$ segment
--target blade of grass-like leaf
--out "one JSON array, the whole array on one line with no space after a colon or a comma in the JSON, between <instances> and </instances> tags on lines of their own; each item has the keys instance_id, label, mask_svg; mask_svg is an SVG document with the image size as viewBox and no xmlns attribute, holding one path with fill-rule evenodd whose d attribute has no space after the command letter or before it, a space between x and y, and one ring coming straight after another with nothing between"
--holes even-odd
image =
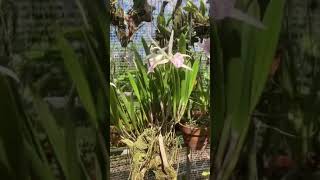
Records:
<instances>
[{"instance_id":1,"label":"blade of grass-like leaf","mask_svg":"<svg viewBox=\"0 0 320 180\"><path fill-rule=\"evenodd\" d=\"M134 104L134 100L132 95L130 98L129 104L130 102L130 109L128 109L128 111L131 115L131 121L134 122L135 125L136 123L136 127L138 132L143 131L143 127L142 127L140 122L138 120L140 119L137 119L136 114L137 114Z\"/></svg>"},{"instance_id":2,"label":"blade of grass-like leaf","mask_svg":"<svg viewBox=\"0 0 320 180\"><path fill-rule=\"evenodd\" d=\"M158 28L161 34L162 34L166 37L169 37L170 35L171 34L169 29L165 26L161 24L159 24Z\"/></svg>"},{"instance_id":3,"label":"blade of grass-like leaf","mask_svg":"<svg viewBox=\"0 0 320 180\"><path fill-rule=\"evenodd\" d=\"M272 0L268 6L264 20L264 24L266 24L268 28L266 31L260 32L256 32L255 36L258 37L253 45L246 47L257 47L258 49L254 55L250 54L242 58L253 58L245 62L250 64L245 67L252 68L253 74L246 72L244 80L244 87L242 91L242 98L241 102L245 105L240 106L237 115L238 121L242 123L242 125L238 127L239 138L236 146L234 151L230 151L231 156L225 163L225 172L222 179L226 180L229 179L235 167L237 162L245 140L246 138L250 122L250 113L253 109L258 101L260 94L265 82L256 82L258 79L254 77L258 71L262 71L261 74L263 74L267 71L269 71L268 67L263 65L266 62L261 62L260 58L264 54L262 50L262 45L266 42L260 41L267 37L271 39L270 44L266 45L266 50L269 51L273 48L268 48L276 45L281 22L282 17L282 13L284 2L283 0L278 1ZM252 62L261 63L260 65L252 64L256 66L251 66ZM251 82L253 87L256 87L251 89L249 83L247 82ZM252 96L248 90L248 87L250 91L255 94ZM277 28L278 28L278 33L275 33ZM268 52L268 54L273 54L272 52ZM253 46L257 44L259 46ZM276 18L276 23L274 22ZM262 78L258 80L263 80ZM258 83L260 87L257 86ZM264 68L266 69L259 69Z\"/></svg>"},{"instance_id":4,"label":"blade of grass-like leaf","mask_svg":"<svg viewBox=\"0 0 320 180\"><path fill-rule=\"evenodd\" d=\"M11 167L10 166L7 156L5 148L3 144L2 139L0 139L0 167L2 166L6 169L7 173L8 174L12 174L13 172Z\"/></svg>"},{"instance_id":5,"label":"blade of grass-like leaf","mask_svg":"<svg viewBox=\"0 0 320 180\"><path fill-rule=\"evenodd\" d=\"M226 88L227 100L226 98L227 104L227 109L228 113L225 120L222 133L221 136L220 141L216 155L216 168L220 168L224 155L225 149L227 145L229 134L230 136L231 125L232 120L234 119L239 120L235 117L235 113L238 109L240 105L240 101L242 86L242 75L243 71L242 64L240 60L241 59L231 59L228 65L227 74Z\"/></svg>"},{"instance_id":6,"label":"blade of grass-like leaf","mask_svg":"<svg viewBox=\"0 0 320 180\"><path fill-rule=\"evenodd\" d=\"M78 180L84 179L79 176L82 174L79 162L80 156L78 148L76 132L75 127L75 120L72 115L73 115L73 112L69 104L67 108L67 112L63 121L64 123L64 131L66 146L66 157L69 174L67 174L67 179Z\"/></svg>"},{"instance_id":7,"label":"blade of grass-like leaf","mask_svg":"<svg viewBox=\"0 0 320 180\"><path fill-rule=\"evenodd\" d=\"M45 153L42 149L40 141L37 136L37 133L35 129L32 125L31 119L29 117L25 117L26 119L25 118L26 123L25 124L27 131L28 134L27 134L25 139L30 141L31 143L32 141L32 146L34 147L36 152L37 152L40 159L40 160L44 160L46 158ZM29 138L28 136L29 134Z\"/></svg>"},{"instance_id":8,"label":"blade of grass-like leaf","mask_svg":"<svg viewBox=\"0 0 320 180\"><path fill-rule=\"evenodd\" d=\"M256 148L255 144L252 144L249 153L249 159L248 163L249 175L249 180L257 180L258 178L257 160L256 156L257 156Z\"/></svg>"},{"instance_id":9,"label":"blade of grass-like leaf","mask_svg":"<svg viewBox=\"0 0 320 180\"><path fill-rule=\"evenodd\" d=\"M178 110L177 107L178 103L179 104L178 100L180 99L180 94L178 90L180 86L181 86L178 71L177 73L176 69L171 70L174 72L174 82L172 84L174 85L173 90L174 91L173 94L173 114L176 115Z\"/></svg>"},{"instance_id":10,"label":"blade of grass-like leaf","mask_svg":"<svg viewBox=\"0 0 320 180\"><path fill-rule=\"evenodd\" d=\"M97 123L97 119L96 110L91 91L84 72L80 63L74 51L71 47L67 42L65 38L60 34L57 38L57 43L63 57L66 69L68 72L71 78L74 82L78 92L83 105L87 111L90 116L90 120L96 129L98 127Z\"/></svg>"},{"instance_id":11,"label":"blade of grass-like leaf","mask_svg":"<svg viewBox=\"0 0 320 180\"><path fill-rule=\"evenodd\" d=\"M225 153L228 141L228 139L230 135L231 125L232 117L228 116L227 116L223 125L223 130L220 136L219 142L219 146L215 148L217 149L215 155L215 171L220 171L223 161L224 156L225 158Z\"/></svg>"},{"instance_id":12,"label":"blade of grass-like leaf","mask_svg":"<svg viewBox=\"0 0 320 180\"><path fill-rule=\"evenodd\" d=\"M238 94L239 96L240 97L231 96L235 98L231 103L235 103L235 105L240 105L239 102L242 105L235 109L235 112L229 112L228 110L228 114L233 113L233 117L239 117L237 116L243 117L239 115L248 116L249 116L249 111L250 103L251 89L252 75L255 61L256 61L254 54L254 50L254 46L250 46L250 45L254 45L254 37L252 37L252 31L256 31L253 28L246 25L243 25L242 39L241 44L241 63L243 63L243 67L244 69L242 70L243 74L241 76L242 78L240 82L240 88L231 90L231 95L232 94ZM240 121L239 119L244 120L250 120L247 118L236 118L232 120L232 130L239 135L243 130L247 122ZM232 72L231 72L230 76L236 77L238 75L236 71ZM238 90L241 92L232 92L232 91L236 91L234 90ZM253 49L251 52L249 49ZM227 105L227 109L228 107L230 105ZM227 96L227 102L229 97L228 98Z\"/></svg>"},{"instance_id":13,"label":"blade of grass-like leaf","mask_svg":"<svg viewBox=\"0 0 320 180\"><path fill-rule=\"evenodd\" d=\"M132 87L135 94L139 101L141 102L141 99L138 87L132 75L130 74L132 73L128 73L127 72L128 76L131 86Z\"/></svg>"},{"instance_id":14,"label":"blade of grass-like leaf","mask_svg":"<svg viewBox=\"0 0 320 180\"><path fill-rule=\"evenodd\" d=\"M30 160L31 169L34 174L38 179L54 180L57 178L55 178L49 165L46 161L41 161L41 160L35 152L31 145L29 144L27 143L29 142L24 141L24 145L28 159Z\"/></svg>"},{"instance_id":15,"label":"blade of grass-like leaf","mask_svg":"<svg viewBox=\"0 0 320 180\"><path fill-rule=\"evenodd\" d=\"M99 65L98 58L94 51L93 46L95 42L92 38L90 39L88 34L83 31L82 31L85 38L86 42L88 46L89 51L91 55L90 58L93 58L89 61L92 62L94 64L95 70L97 73L98 78L100 82L99 87L101 91L102 92L100 92L102 96L97 99L104 99L104 101L107 101L108 97L108 91L107 87L109 87L104 85L107 84L106 76L105 78L104 75L102 68L103 70L104 68ZM106 104L102 104L102 106L107 106L106 105ZM100 118L104 120L106 118ZM108 114L106 113L105 113L103 114ZM102 107L104 108L106 107Z\"/></svg>"},{"instance_id":16,"label":"blade of grass-like leaf","mask_svg":"<svg viewBox=\"0 0 320 180\"><path fill-rule=\"evenodd\" d=\"M86 36L86 42L91 45L88 46L91 54L92 61L96 67L93 71L97 71L98 76L98 80L100 80L100 84L98 87L94 87L98 92L98 96L96 100L97 103L95 109L96 117L92 116L93 120L92 122L95 126L99 133L103 134L104 141L109 141L109 128L105 128L104 125L109 122L105 120L108 119L109 111L107 107L109 103L109 89L106 82L105 78L109 77L109 68L110 47L109 38L108 32L110 27L105 25L110 23L109 13L108 13L107 9L110 9L110 4L103 1L79 0L77 2L78 7L83 10L80 11L83 19L86 25L86 29L90 35ZM106 159L102 159L102 161L99 161L99 168L102 174L102 179L108 179L108 175L107 171L109 164ZM105 148L109 149L109 142ZM91 106L95 104L89 104L87 108ZM94 122L97 121L97 124ZM85 13L84 8L86 11Z\"/></svg>"},{"instance_id":17,"label":"blade of grass-like leaf","mask_svg":"<svg viewBox=\"0 0 320 180\"><path fill-rule=\"evenodd\" d=\"M224 180L228 180L232 174L233 171L238 161L239 156L241 152L244 142L246 138L247 132L249 127L248 125L244 125L244 128L242 132L238 138L232 139L237 143L235 148L229 151L230 152L230 156L229 157L224 163L225 163L224 166L225 172L222 179ZM247 122L248 124L249 120L242 119L245 118L242 116L243 118L240 117L238 118L240 121Z\"/></svg>"},{"instance_id":18,"label":"blade of grass-like leaf","mask_svg":"<svg viewBox=\"0 0 320 180\"><path fill-rule=\"evenodd\" d=\"M204 0L200 0L200 9L202 16L204 16L206 12L206 6L204 2Z\"/></svg>"},{"instance_id":19,"label":"blade of grass-like leaf","mask_svg":"<svg viewBox=\"0 0 320 180\"><path fill-rule=\"evenodd\" d=\"M111 86L110 96L110 103L113 103L109 105L112 109L111 113L112 112L113 112L115 116L114 115L114 119L115 117L114 122L116 126L117 124L118 128L122 128L120 126L121 123L120 120L125 123L125 124L129 131L130 130L133 129L130 126L130 120L126 113L124 111L122 106L123 106L122 102L120 102L120 100L114 87Z\"/></svg>"},{"instance_id":20,"label":"blade of grass-like leaf","mask_svg":"<svg viewBox=\"0 0 320 180\"><path fill-rule=\"evenodd\" d=\"M238 108L240 104L240 100L242 87L242 77L244 72L243 69L243 64L241 60L239 59L231 59L228 65L227 72L226 88L227 92L226 91L227 97L227 110L229 114L232 114Z\"/></svg>"},{"instance_id":21,"label":"blade of grass-like leaf","mask_svg":"<svg viewBox=\"0 0 320 180\"><path fill-rule=\"evenodd\" d=\"M52 145L54 151L57 157L58 161L61 166L64 173L68 175L68 170L66 152L65 136L61 128L57 125L56 120L51 113L49 109L47 104L40 99L39 97L35 96L34 97L34 105L37 111L41 124L45 130Z\"/></svg>"},{"instance_id":22,"label":"blade of grass-like leaf","mask_svg":"<svg viewBox=\"0 0 320 180\"><path fill-rule=\"evenodd\" d=\"M85 166L83 161L79 160L80 165L83 173L82 177L84 178L82 179L90 180L91 179L88 171L86 167ZM99 164L97 163L95 163L95 167L99 167ZM100 177L95 178L98 180L99 180L103 179Z\"/></svg>"},{"instance_id":23,"label":"blade of grass-like leaf","mask_svg":"<svg viewBox=\"0 0 320 180\"><path fill-rule=\"evenodd\" d=\"M169 56L172 55L173 41L174 41L173 37L174 39L174 31L172 30L169 42L168 51Z\"/></svg>"},{"instance_id":24,"label":"blade of grass-like leaf","mask_svg":"<svg viewBox=\"0 0 320 180\"><path fill-rule=\"evenodd\" d=\"M116 125L118 124L117 120L118 121L120 117L119 118L118 105L118 101L116 97L117 97L116 92L114 88L115 87L110 87L110 113L111 117L110 119L112 124Z\"/></svg>"},{"instance_id":25,"label":"blade of grass-like leaf","mask_svg":"<svg viewBox=\"0 0 320 180\"><path fill-rule=\"evenodd\" d=\"M242 103L240 108L237 108L235 113L241 113L239 109L244 109L241 111L248 111L244 106L250 106L250 98L252 89L251 89L254 64L258 61L259 63L259 57L256 56L255 45L257 42L257 36L258 31L254 28L243 23L242 31L241 50L241 63L243 63L243 73L242 77L240 86L238 90L240 91L239 98L232 96L234 99L228 98L236 102L229 102L236 105L240 102ZM234 118L232 125L233 130L239 134L243 129L243 127L247 122L242 122ZM251 3L249 11L252 12L252 15L259 16L259 7L257 3ZM238 76L236 71L229 75L236 78ZM232 92L229 94L237 94L237 92ZM250 120L245 118L242 120ZM234 116L236 117L239 116L235 114ZM230 91L236 91L236 89Z\"/></svg>"},{"instance_id":26,"label":"blade of grass-like leaf","mask_svg":"<svg viewBox=\"0 0 320 180\"><path fill-rule=\"evenodd\" d=\"M143 62L141 57L136 48L133 48L133 51L135 56L134 61L140 74L142 77L143 81L142 81L144 86L147 87L148 87L149 84L147 72L147 68L143 65Z\"/></svg>"},{"instance_id":27,"label":"blade of grass-like leaf","mask_svg":"<svg viewBox=\"0 0 320 180\"><path fill-rule=\"evenodd\" d=\"M277 1L271 1L264 18L264 24L266 24L268 28L264 31L261 32L257 38L257 42L256 47L257 47L256 54L256 58L259 58L259 61L256 61L253 77L251 104L251 109L253 109L256 105L262 92L270 70L271 65L273 61L275 53L282 24L283 11L285 3L285 0L281 0Z\"/></svg>"},{"instance_id":28,"label":"blade of grass-like leaf","mask_svg":"<svg viewBox=\"0 0 320 180\"><path fill-rule=\"evenodd\" d=\"M19 108L19 99L14 95L18 94L17 89L15 89L10 81L2 75L0 75L0 98L1 96L0 107L1 122L0 131L0 137L2 141L2 144L5 149L6 153L5 154L9 164L10 169L15 172L11 174L14 179L23 179L28 174L27 167L27 161L25 157L23 146L23 137L21 133L23 130L22 126L23 118L20 113Z\"/></svg>"},{"instance_id":29,"label":"blade of grass-like leaf","mask_svg":"<svg viewBox=\"0 0 320 180\"><path fill-rule=\"evenodd\" d=\"M150 53L150 49L148 45L147 44L147 43L143 37L141 39L145 52L146 55L149 55Z\"/></svg>"},{"instance_id":30,"label":"blade of grass-like leaf","mask_svg":"<svg viewBox=\"0 0 320 180\"><path fill-rule=\"evenodd\" d=\"M214 45L212 49L213 55L214 60L210 67L210 73L213 73L210 80L210 85L213 89L213 93L210 94L210 98L214 104L214 107L210 102L210 113L211 111L210 117L214 117L215 123L210 122L211 130L211 139L212 137L211 149L217 149L219 141L219 137L223 128L223 124L225 120L225 91L224 64L222 50L219 37L217 25L210 21L211 32L211 36L210 40L212 40ZM211 167L211 171L212 176L217 173ZM211 166L214 167L215 165Z\"/></svg>"},{"instance_id":31,"label":"blade of grass-like leaf","mask_svg":"<svg viewBox=\"0 0 320 180\"><path fill-rule=\"evenodd\" d=\"M187 72L190 73L189 89L188 96L188 97L190 96L192 92L196 82L196 78L198 74L200 64L200 60L196 60L193 65L192 70L192 71Z\"/></svg>"},{"instance_id":32,"label":"blade of grass-like leaf","mask_svg":"<svg viewBox=\"0 0 320 180\"><path fill-rule=\"evenodd\" d=\"M106 145L102 135L99 133L97 133L97 135L96 139L98 143L97 142L97 147L95 153L97 157L97 161L99 162L100 167L101 179L99 179L99 175L97 176L97 180L106 180L110 179L110 173L109 169L103 169L106 168L110 168L110 166L108 162L106 165L106 160L108 160L109 159L110 149L106 149L107 146Z\"/></svg>"},{"instance_id":33,"label":"blade of grass-like leaf","mask_svg":"<svg viewBox=\"0 0 320 180\"><path fill-rule=\"evenodd\" d=\"M122 93L120 93L119 96L123 105L124 106L126 111L120 111L120 112L124 117L126 113L127 115L128 113L128 119L129 117L127 124L133 123L132 124L137 133L139 134L139 130L136 120L135 122L135 117L133 116L137 115L131 111L133 104L130 103L132 102L129 102L126 96Z\"/></svg>"},{"instance_id":34,"label":"blade of grass-like leaf","mask_svg":"<svg viewBox=\"0 0 320 180\"><path fill-rule=\"evenodd\" d=\"M182 33L181 33L178 44L179 46L179 52L183 54L186 54L186 36Z\"/></svg>"},{"instance_id":35,"label":"blade of grass-like leaf","mask_svg":"<svg viewBox=\"0 0 320 180\"><path fill-rule=\"evenodd\" d=\"M110 18L107 16L109 15L107 9L109 5L108 2L106 5L104 1L79 0L78 6L79 5L86 8L82 8L88 11L82 12L81 16L82 14L83 19L87 19L87 22L91 24L90 25L89 29L93 31L92 35L96 36L95 37L94 39L98 42L95 47L95 51L98 56L99 66L105 68L104 73L104 77L108 77L109 72L108 74L109 61L106 60L109 59L110 55L109 34L109 26L105 25L110 23Z\"/></svg>"}]
</instances>

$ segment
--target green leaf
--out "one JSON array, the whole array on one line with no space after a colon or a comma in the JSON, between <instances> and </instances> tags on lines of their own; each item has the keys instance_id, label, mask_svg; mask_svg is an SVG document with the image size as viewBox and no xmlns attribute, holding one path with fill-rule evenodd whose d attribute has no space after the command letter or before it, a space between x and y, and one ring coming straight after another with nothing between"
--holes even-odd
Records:
<instances>
[{"instance_id":1,"label":"green leaf","mask_svg":"<svg viewBox=\"0 0 320 180\"><path fill-rule=\"evenodd\" d=\"M186 36L182 33L180 36L179 41L179 45L178 43L179 47L179 52L183 54L186 54Z\"/></svg>"},{"instance_id":2,"label":"green leaf","mask_svg":"<svg viewBox=\"0 0 320 180\"><path fill-rule=\"evenodd\" d=\"M34 95L34 105L37 111L39 118L40 121L45 131L48 136L50 142L51 142L53 149L55 153L64 173L68 174L68 167L66 153L66 147L65 136L63 130L58 125L55 118L54 117L50 111L48 105L42 100L38 97Z\"/></svg>"},{"instance_id":3,"label":"green leaf","mask_svg":"<svg viewBox=\"0 0 320 180\"><path fill-rule=\"evenodd\" d=\"M146 54L147 55L151 54L150 53L150 49L146 42L144 38L142 36L141 40Z\"/></svg>"},{"instance_id":4,"label":"green leaf","mask_svg":"<svg viewBox=\"0 0 320 180\"><path fill-rule=\"evenodd\" d=\"M233 129L230 140L234 147L227 150L227 155L224 155L229 158L225 160L223 169L219 171L222 175L222 179L226 180L230 178L238 161L241 152L246 139L251 120L251 113L258 102L266 81L268 75L275 51L275 48L278 42L279 33L281 28L281 23L283 14L284 0L271 0L267 9L263 22L267 27L267 29L263 31L259 31L245 25L243 27L242 38L241 43L242 41L241 59L244 68L243 73L243 79L240 86L241 87L240 100L241 104L232 115L232 125ZM257 8L257 5L252 9ZM230 112L226 113L230 115Z\"/></svg>"},{"instance_id":5,"label":"green leaf","mask_svg":"<svg viewBox=\"0 0 320 180\"><path fill-rule=\"evenodd\" d=\"M3 166L4 166L4 169L5 167L8 174L12 174L13 172L12 173L12 168L10 166L9 161L7 157L6 151L2 141L2 139L0 139L0 167Z\"/></svg>"},{"instance_id":6,"label":"green leaf","mask_svg":"<svg viewBox=\"0 0 320 180\"><path fill-rule=\"evenodd\" d=\"M215 59L210 67L210 72L213 73L213 77L215 77L210 81L210 85L211 83L215 83L217 84L212 87L214 93L215 91L215 95L210 94L210 98L214 101L214 106L211 105L210 108L211 112L215 112L215 122L211 124L211 137L213 140L211 148L216 148L218 147L220 142L218 142L220 135L222 131L226 131L224 127L226 109L225 106L226 106L225 83L225 74L224 70L225 62L223 58L223 50L221 46L218 29L216 25L211 22L211 26L213 29L211 32L212 40L214 45L212 50L216 53L213 54L213 59ZM216 163L215 166L219 166L221 165Z\"/></svg>"},{"instance_id":7,"label":"green leaf","mask_svg":"<svg viewBox=\"0 0 320 180\"><path fill-rule=\"evenodd\" d=\"M202 16L205 16L206 10L206 4L205 6L204 0L200 0L200 9Z\"/></svg>"},{"instance_id":8,"label":"green leaf","mask_svg":"<svg viewBox=\"0 0 320 180\"><path fill-rule=\"evenodd\" d=\"M160 31L160 33L164 35L166 37L170 37L171 32L170 31L166 26L160 25L158 26L160 27L158 27Z\"/></svg>"},{"instance_id":9,"label":"green leaf","mask_svg":"<svg viewBox=\"0 0 320 180\"><path fill-rule=\"evenodd\" d=\"M166 21L164 16L158 16L157 20L159 21L157 22L158 24L163 26L164 28L166 25Z\"/></svg>"},{"instance_id":10,"label":"green leaf","mask_svg":"<svg viewBox=\"0 0 320 180\"><path fill-rule=\"evenodd\" d=\"M6 155L6 162L10 164L7 169L9 174L11 170L12 174L10 174L13 178L20 179L23 177L27 176L28 171L26 170L27 166L27 160L25 157L23 143L23 135L19 132L23 131L22 124L23 126L23 115L20 110L21 110L21 104L19 103L20 99L19 99L17 90L8 79L1 75L0 76L0 95L1 99L0 104L0 113L1 117L0 121L2 122L0 128L0 139L4 148L1 150L5 150L5 153L2 152L2 155Z\"/></svg>"},{"instance_id":11,"label":"green leaf","mask_svg":"<svg viewBox=\"0 0 320 180\"><path fill-rule=\"evenodd\" d=\"M267 27L266 31L258 32L257 36L256 51L256 63L254 69L252 82L253 82L252 86L251 109L255 107L259 100L261 94L265 85L274 57L282 24L283 10L286 1L282 0L277 1L273 0L268 7L264 18L263 22Z\"/></svg>"},{"instance_id":12,"label":"green leaf","mask_svg":"<svg viewBox=\"0 0 320 180\"><path fill-rule=\"evenodd\" d=\"M41 161L41 160L35 152L33 148L28 142L24 141L24 145L28 159L29 160L30 160L31 169L35 176L40 179L53 180L57 179L55 178L51 169L51 168L47 162L48 161Z\"/></svg>"},{"instance_id":13,"label":"green leaf","mask_svg":"<svg viewBox=\"0 0 320 180\"><path fill-rule=\"evenodd\" d=\"M242 82L243 76L243 64L241 60L239 59L231 59L227 66L226 87L227 93L226 91L227 99L227 110L229 113L227 114L232 114L239 107L241 102L240 101L241 94L243 81Z\"/></svg>"},{"instance_id":14,"label":"green leaf","mask_svg":"<svg viewBox=\"0 0 320 180\"><path fill-rule=\"evenodd\" d=\"M93 125L97 128L98 127L97 122L97 117L96 110L90 87L88 82L84 71L74 51L63 36L63 35L59 34L57 38L57 43L62 55L66 69L68 72L76 87L83 105L87 111L91 118L89 119L91 120Z\"/></svg>"},{"instance_id":15,"label":"green leaf","mask_svg":"<svg viewBox=\"0 0 320 180\"><path fill-rule=\"evenodd\" d=\"M132 73L128 73L128 76L131 86L132 87L135 94L140 102L141 102L141 99L138 87L132 75L130 74Z\"/></svg>"}]
</instances>

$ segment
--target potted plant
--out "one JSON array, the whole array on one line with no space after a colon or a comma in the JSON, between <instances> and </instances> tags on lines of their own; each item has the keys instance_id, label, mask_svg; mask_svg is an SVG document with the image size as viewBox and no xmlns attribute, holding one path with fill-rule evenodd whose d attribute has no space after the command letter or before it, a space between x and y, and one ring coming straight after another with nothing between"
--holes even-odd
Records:
<instances>
[{"instance_id":1,"label":"potted plant","mask_svg":"<svg viewBox=\"0 0 320 180\"><path fill-rule=\"evenodd\" d=\"M186 121L179 123L179 127L183 134L184 143L192 150L202 150L205 148L209 141L209 126L205 124L207 124L209 116L205 114L205 115L200 111L195 111L192 118L188 120L190 121ZM203 124L199 124L202 123L204 123Z\"/></svg>"},{"instance_id":2,"label":"potted plant","mask_svg":"<svg viewBox=\"0 0 320 180\"><path fill-rule=\"evenodd\" d=\"M198 91L195 91L189 101L189 107L188 112L186 117L179 122L179 128L183 134L184 143L192 150L203 150L209 142L209 132L210 118L208 109L209 105L209 90L208 86L209 76L209 71L198 77L198 84L197 82Z\"/></svg>"},{"instance_id":3,"label":"potted plant","mask_svg":"<svg viewBox=\"0 0 320 180\"><path fill-rule=\"evenodd\" d=\"M177 174L173 166L176 161L179 145L174 129L175 126L185 114L190 95L194 89L199 66L200 60L186 54L185 48L186 44L185 35L181 35L177 44L179 46L174 48L174 32L172 31L167 48L160 48L158 44L153 40L150 46L142 39L147 55L146 60L147 64L144 63L139 53L133 48L135 56L134 62L137 70L132 74L128 72L127 83L131 85L132 91L131 96L126 96L124 92L115 84L110 84L110 108L111 120L121 132L122 143L123 141L129 149L129 154L132 161L131 177L134 179L143 179L147 173L152 169L157 179L177 179Z\"/></svg>"}]
</instances>

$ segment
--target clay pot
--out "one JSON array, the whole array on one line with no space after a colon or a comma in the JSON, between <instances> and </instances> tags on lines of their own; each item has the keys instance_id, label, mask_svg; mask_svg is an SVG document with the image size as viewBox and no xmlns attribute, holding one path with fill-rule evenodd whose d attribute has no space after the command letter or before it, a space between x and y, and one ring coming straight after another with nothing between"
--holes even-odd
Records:
<instances>
[{"instance_id":1,"label":"clay pot","mask_svg":"<svg viewBox=\"0 0 320 180\"><path fill-rule=\"evenodd\" d=\"M200 150L202 149L208 144L209 140L209 132L207 127L202 128L198 127L195 127L184 125L180 123L179 122L179 127L182 133L183 133L183 137L185 145L189 147L192 150Z\"/></svg>"}]
</instances>

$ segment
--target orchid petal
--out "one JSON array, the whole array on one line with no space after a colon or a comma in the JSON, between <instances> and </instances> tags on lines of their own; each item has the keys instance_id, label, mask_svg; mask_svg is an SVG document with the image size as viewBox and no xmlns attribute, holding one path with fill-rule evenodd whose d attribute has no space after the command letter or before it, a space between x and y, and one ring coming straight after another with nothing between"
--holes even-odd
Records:
<instances>
[{"instance_id":1,"label":"orchid petal","mask_svg":"<svg viewBox=\"0 0 320 180\"><path fill-rule=\"evenodd\" d=\"M174 35L174 31L172 30L169 42L169 46L167 47L169 47L168 52L169 56L172 55L173 39Z\"/></svg>"},{"instance_id":2,"label":"orchid petal","mask_svg":"<svg viewBox=\"0 0 320 180\"><path fill-rule=\"evenodd\" d=\"M157 50L164 51L168 48L166 47L162 48L155 46L153 47L151 47L150 50L151 52L155 52Z\"/></svg>"},{"instance_id":3,"label":"orchid petal","mask_svg":"<svg viewBox=\"0 0 320 180\"><path fill-rule=\"evenodd\" d=\"M182 64L181 67L187 69L187 70L191 70L192 72L192 70L193 69L188 66L184 64Z\"/></svg>"},{"instance_id":4,"label":"orchid petal","mask_svg":"<svg viewBox=\"0 0 320 180\"><path fill-rule=\"evenodd\" d=\"M154 71L154 67L150 66L149 66L147 74L155 72Z\"/></svg>"},{"instance_id":5,"label":"orchid petal","mask_svg":"<svg viewBox=\"0 0 320 180\"><path fill-rule=\"evenodd\" d=\"M153 72L154 72L154 68L159 65L168 63L169 61L169 59L162 59L163 57L163 55L158 55L157 57L149 59L149 61L150 65L148 69L148 73Z\"/></svg>"},{"instance_id":6,"label":"orchid petal","mask_svg":"<svg viewBox=\"0 0 320 180\"><path fill-rule=\"evenodd\" d=\"M186 54L179 54L183 57L191 58L192 57Z\"/></svg>"},{"instance_id":7,"label":"orchid petal","mask_svg":"<svg viewBox=\"0 0 320 180\"><path fill-rule=\"evenodd\" d=\"M177 68L181 68L181 67L185 68L189 70L191 70L191 68L187 66L184 64L183 65L184 61L183 54L179 53L177 53L172 57L171 61L173 65Z\"/></svg>"}]
</instances>

